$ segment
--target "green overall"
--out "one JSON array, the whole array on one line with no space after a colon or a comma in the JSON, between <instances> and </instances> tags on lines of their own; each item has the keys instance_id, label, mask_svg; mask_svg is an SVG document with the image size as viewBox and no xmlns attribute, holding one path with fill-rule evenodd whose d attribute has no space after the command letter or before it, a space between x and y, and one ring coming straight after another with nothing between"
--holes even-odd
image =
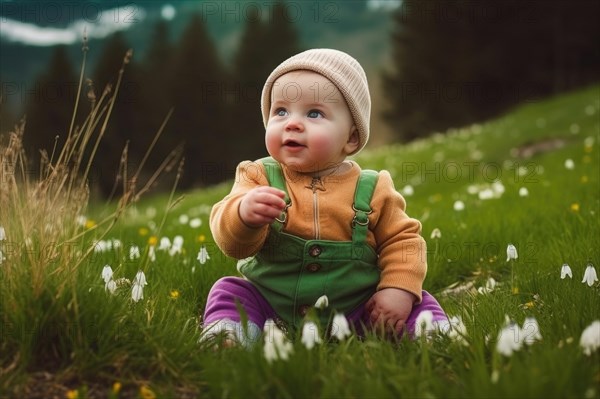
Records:
<instances>
[{"instance_id":1,"label":"green overall","mask_svg":"<svg viewBox=\"0 0 600 399\"><path fill-rule=\"evenodd\" d=\"M291 204L282 170L279 164L270 157L261 160L265 167L269 184L287 193L285 197L287 205L281 217L271 224L268 236L261 250L255 256L238 261L238 269L247 279L251 281L272 306L280 318L291 328L298 329L301 325L304 317L320 296L327 295L330 305L324 310L317 312L322 326L328 325L333 311L348 314L369 299L375 291L380 278L380 272L377 263L377 254L367 242L368 222L367 215L371 212L370 203L377 180L377 172L370 170L363 170L358 181L353 206L356 215L351 222L352 228L352 241L306 240L281 231L287 219L287 209Z\"/></svg>"}]
</instances>

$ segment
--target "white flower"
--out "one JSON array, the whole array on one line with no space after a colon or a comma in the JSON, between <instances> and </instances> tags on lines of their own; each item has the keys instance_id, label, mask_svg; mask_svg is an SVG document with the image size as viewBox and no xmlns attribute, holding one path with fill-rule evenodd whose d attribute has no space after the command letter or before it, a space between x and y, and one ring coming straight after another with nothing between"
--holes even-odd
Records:
<instances>
[{"instance_id":1,"label":"white flower","mask_svg":"<svg viewBox=\"0 0 600 399\"><path fill-rule=\"evenodd\" d=\"M173 256L178 253L181 253L182 251L183 244L184 240L182 236L178 235L179 236L174 237L172 246L171 247L169 251L169 255Z\"/></svg>"},{"instance_id":2,"label":"white flower","mask_svg":"<svg viewBox=\"0 0 600 399\"><path fill-rule=\"evenodd\" d=\"M143 286L147 285L147 283L145 275L143 271L141 270L139 270L136 275L133 282L134 286L136 284Z\"/></svg>"},{"instance_id":3,"label":"white flower","mask_svg":"<svg viewBox=\"0 0 600 399\"><path fill-rule=\"evenodd\" d=\"M189 221L189 226L192 228L197 228L201 226L202 224L202 220L199 218L194 218Z\"/></svg>"},{"instance_id":4,"label":"white flower","mask_svg":"<svg viewBox=\"0 0 600 399\"><path fill-rule=\"evenodd\" d=\"M583 278L582 283L586 283L591 287L598 279L596 270L590 262L586 267Z\"/></svg>"},{"instance_id":5,"label":"white flower","mask_svg":"<svg viewBox=\"0 0 600 399\"><path fill-rule=\"evenodd\" d=\"M564 164L565 168L569 170L573 170L575 166L574 161L571 159L566 159Z\"/></svg>"},{"instance_id":6,"label":"white flower","mask_svg":"<svg viewBox=\"0 0 600 399\"><path fill-rule=\"evenodd\" d=\"M3 226L0 226L0 241L2 241L6 240L6 235L5 230Z\"/></svg>"},{"instance_id":7,"label":"white flower","mask_svg":"<svg viewBox=\"0 0 600 399\"><path fill-rule=\"evenodd\" d=\"M435 331L436 327L433 322L433 313L428 310L420 312L416 319L415 324L415 336L420 337L424 336L427 338L429 335L429 333Z\"/></svg>"},{"instance_id":8,"label":"white flower","mask_svg":"<svg viewBox=\"0 0 600 399\"><path fill-rule=\"evenodd\" d=\"M580 347L582 347L584 354L589 356L600 347L600 320L596 320L586 327L582 333L580 340Z\"/></svg>"},{"instance_id":9,"label":"white flower","mask_svg":"<svg viewBox=\"0 0 600 399\"><path fill-rule=\"evenodd\" d=\"M479 287L477 291L481 294L486 294L492 292L495 288L497 284L496 280L492 277L490 277L486 282L485 287Z\"/></svg>"},{"instance_id":10,"label":"white flower","mask_svg":"<svg viewBox=\"0 0 600 399\"><path fill-rule=\"evenodd\" d=\"M189 219L188 215L184 214L183 214L179 216L179 223L182 224L187 224L189 220Z\"/></svg>"},{"instance_id":11,"label":"white flower","mask_svg":"<svg viewBox=\"0 0 600 399\"><path fill-rule=\"evenodd\" d=\"M293 346L287 339L284 332L276 326L273 320L269 319L265 322L264 329L264 339L265 341L263 349L266 360L270 363L275 360L281 359L286 361L293 352Z\"/></svg>"},{"instance_id":12,"label":"white flower","mask_svg":"<svg viewBox=\"0 0 600 399\"><path fill-rule=\"evenodd\" d=\"M494 198L495 194L493 190L489 188L483 190L478 193L478 196L480 200L486 200Z\"/></svg>"},{"instance_id":13,"label":"white flower","mask_svg":"<svg viewBox=\"0 0 600 399\"><path fill-rule=\"evenodd\" d=\"M444 334L454 341L462 344L466 346L469 345L465 338L467 336L467 332L466 327L463 322L461 316L452 316L447 323L443 322L440 323L438 329Z\"/></svg>"},{"instance_id":14,"label":"white flower","mask_svg":"<svg viewBox=\"0 0 600 399\"><path fill-rule=\"evenodd\" d=\"M512 259L516 260L518 257L517 249L516 248L513 244L509 244L506 251L507 253L507 262Z\"/></svg>"},{"instance_id":15,"label":"white flower","mask_svg":"<svg viewBox=\"0 0 600 399\"><path fill-rule=\"evenodd\" d=\"M155 245L151 245L148 250L148 256L151 262L152 260L152 262L156 261Z\"/></svg>"},{"instance_id":16,"label":"white flower","mask_svg":"<svg viewBox=\"0 0 600 399\"><path fill-rule=\"evenodd\" d=\"M141 299L143 299L143 286L139 284L134 283L132 290L132 299L134 302L138 302Z\"/></svg>"},{"instance_id":17,"label":"white flower","mask_svg":"<svg viewBox=\"0 0 600 399\"><path fill-rule=\"evenodd\" d=\"M405 196L410 196L414 195L414 188L410 185L406 185L402 190L402 194Z\"/></svg>"},{"instance_id":18,"label":"white flower","mask_svg":"<svg viewBox=\"0 0 600 399\"><path fill-rule=\"evenodd\" d=\"M0 251L0 266L5 259L6 259L3 254L1 250Z\"/></svg>"},{"instance_id":19,"label":"white flower","mask_svg":"<svg viewBox=\"0 0 600 399\"><path fill-rule=\"evenodd\" d=\"M108 265L105 265L103 268L101 275L101 276L105 282L106 283L107 283L113 279L113 272L112 268Z\"/></svg>"},{"instance_id":20,"label":"white flower","mask_svg":"<svg viewBox=\"0 0 600 399\"><path fill-rule=\"evenodd\" d=\"M439 228L434 228L431 234L431 239L437 239L441 238L441 232Z\"/></svg>"},{"instance_id":21,"label":"white flower","mask_svg":"<svg viewBox=\"0 0 600 399\"><path fill-rule=\"evenodd\" d=\"M569 278L572 278L572 271L569 265L565 263L565 264L562 265L561 270L561 279L565 279L568 275Z\"/></svg>"},{"instance_id":22,"label":"white flower","mask_svg":"<svg viewBox=\"0 0 600 399\"><path fill-rule=\"evenodd\" d=\"M170 249L171 245L171 242L169 238L167 237L162 237L160 241L159 248L157 249L165 251Z\"/></svg>"},{"instance_id":23,"label":"white flower","mask_svg":"<svg viewBox=\"0 0 600 399\"><path fill-rule=\"evenodd\" d=\"M522 330L523 336L523 340L526 345L532 345L536 341L542 340L542 336L540 332L540 328L537 321L534 317L527 317L524 322Z\"/></svg>"},{"instance_id":24,"label":"white flower","mask_svg":"<svg viewBox=\"0 0 600 399\"><path fill-rule=\"evenodd\" d=\"M459 200L458 200L454 202L453 207L455 211L462 211L465 209L465 205L463 201Z\"/></svg>"},{"instance_id":25,"label":"white flower","mask_svg":"<svg viewBox=\"0 0 600 399\"><path fill-rule=\"evenodd\" d=\"M328 298L326 295L322 295L324 296L319 297L316 302L315 301L314 307L320 309L324 309L328 307L329 305Z\"/></svg>"},{"instance_id":26,"label":"white flower","mask_svg":"<svg viewBox=\"0 0 600 399\"><path fill-rule=\"evenodd\" d=\"M202 245L199 251L197 256L197 260L201 263L199 264L205 264L210 257L206 248L204 245Z\"/></svg>"},{"instance_id":27,"label":"white flower","mask_svg":"<svg viewBox=\"0 0 600 399\"><path fill-rule=\"evenodd\" d=\"M513 352L520 350L522 346L522 337L523 335L518 325L514 323L508 323L499 333L496 346L496 350L501 354L508 357L512 356Z\"/></svg>"},{"instance_id":28,"label":"white flower","mask_svg":"<svg viewBox=\"0 0 600 399\"><path fill-rule=\"evenodd\" d=\"M147 284L145 275L143 271L139 270L136 275L134 279L132 290L132 298L134 302L138 302L141 299L143 299L143 287Z\"/></svg>"},{"instance_id":29,"label":"white flower","mask_svg":"<svg viewBox=\"0 0 600 399\"><path fill-rule=\"evenodd\" d=\"M527 188L525 187L521 187L518 192L520 197L527 197L529 194L529 192Z\"/></svg>"},{"instance_id":30,"label":"white flower","mask_svg":"<svg viewBox=\"0 0 600 399\"><path fill-rule=\"evenodd\" d=\"M351 335L351 332L347 318L342 314L336 312L333 319L331 328L332 336L336 337L340 341Z\"/></svg>"},{"instance_id":31,"label":"white flower","mask_svg":"<svg viewBox=\"0 0 600 399\"><path fill-rule=\"evenodd\" d=\"M106 282L105 286L105 290L111 292L109 293L114 294L116 290L117 286L117 284L114 279L113 281L112 278L110 281Z\"/></svg>"},{"instance_id":32,"label":"white flower","mask_svg":"<svg viewBox=\"0 0 600 399\"><path fill-rule=\"evenodd\" d=\"M138 246L136 245L132 245L129 249L129 259L132 260L140 258L140 250Z\"/></svg>"},{"instance_id":33,"label":"white flower","mask_svg":"<svg viewBox=\"0 0 600 399\"><path fill-rule=\"evenodd\" d=\"M320 344L322 342L319 334L318 327L313 321L309 321L304 324L302 331L301 341L308 350L311 350L316 344Z\"/></svg>"}]
</instances>

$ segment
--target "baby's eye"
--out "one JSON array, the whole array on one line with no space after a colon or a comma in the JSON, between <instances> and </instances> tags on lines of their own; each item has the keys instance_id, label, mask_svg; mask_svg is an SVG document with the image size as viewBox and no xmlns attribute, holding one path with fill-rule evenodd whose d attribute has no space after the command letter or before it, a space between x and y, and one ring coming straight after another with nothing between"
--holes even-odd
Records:
<instances>
[{"instance_id":1,"label":"baby's eye","mask_svg":"<svg viewBox=\"0 0 600 399\"><path fill-rule=\"evenodd\" d=\"M284 108L279 108L275 110L275 115L280 116L286 116L288 113L286 109Z\"/></svg>"},{"instance_id":2,"label":"baby's eye","mask_svg":"<svg viewBox=\"0 0 600 399\"><path fill-rule=\"evenodd\" d=\"M316 118L323 117L323 113L321 111L315 110L310 110L307 115L310 118Z\"/></svg>"}]
</instances>

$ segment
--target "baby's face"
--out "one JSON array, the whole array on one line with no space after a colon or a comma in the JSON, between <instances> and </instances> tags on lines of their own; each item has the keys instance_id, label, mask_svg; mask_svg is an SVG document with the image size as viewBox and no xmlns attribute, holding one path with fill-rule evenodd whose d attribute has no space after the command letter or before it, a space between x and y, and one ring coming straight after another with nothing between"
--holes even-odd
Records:
<instances>
[{"instance_id":1,"label":"baby's face","mask_svg":"<svg viewBox=\"0 0 600 399\"><path fill-rule=\"evenodd\" d=\"M266 146L270 155L283 164L299 172L316 172L337 166L358 147L358 134L348 107L342 95L334 84L322 75L309 71L302 70L291 72L281 76L274 82L271 94L271 106L266 131Z\"/></svg>"}]
</instances>

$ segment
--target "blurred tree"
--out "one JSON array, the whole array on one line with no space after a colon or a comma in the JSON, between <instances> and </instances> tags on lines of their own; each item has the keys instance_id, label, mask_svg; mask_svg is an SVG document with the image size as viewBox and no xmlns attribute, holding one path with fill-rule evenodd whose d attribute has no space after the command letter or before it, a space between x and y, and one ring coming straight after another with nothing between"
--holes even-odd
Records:
<instances>
[{"instance_id":1,"label":"blurred tree","mask_svg":"<svg viewBox=\"0 0 600 399\"><path fill-rule=\"evenodd\" d=\"M96 179L103 194L108 195L112 193L115 188L120 190L122 181L115 185L120 165L121 156L125 145L129 142L127 162L128 178L134 172L145 150L136 137L139 127L139 119L144 116L139 111L141 104L141 85L140 70L131 59L124 65L126 55L130 48L121 32L117 32L108 38L99 57L92 79L94 83L97 99L101 96L106 87L111 86L111 96L115 89L120 69L124 68L123 76L117 97L105 132L94 160L94 168L90 178Z\"/></svg>"},{"instance_id":2,"label":"blurred tree","mask_svg":"<svg viewBox=\"0 0 600 399\"><path fill-rule=\"evenodd\" d=\"M184 140L185 171L180 184L180 188L188 188L194 184L209 184L222 181L229 172L231 165L231 147L238 145L229 139L231 130L230 126L231 116L227 114L225 97L227 89L225 85L227 77L211 39L206 30L201 15L194 15L186 27L177 46L174 66L172 88L174 111L172 118L172 127L175 135Z\"/></svg>"},{"instance_id":3,"label":"blurred tree","mask_svg":"<svg viewBox=\"0 0 600 399\"><path fill-rule=\"evenodd\" d=\"M232 154L233 158L238 162L245 159L255 159L265 154L264 135L264 128L261 111L261 98L262 88L271 71L280 63L290 56L298 52L300 47L298 36L291 23L286 20L285 5L281 0L271 6L271 11L266 22L261 20L261 12L256 8L250 8L246 18L246 25L233 60L232 93L236 94L229 99L235 116L233 131L238 132Z\"/></svg>"},{"instance_id":4,"label":"blurred tree","mask_svg":"<svg viewBox=\"0 0 600 399\"><path fill-rule=\"evenodd\" d=\"M141 106L138 112L143 116L140 121L139 128L140 141L145 149L149 147L157 132L164 121L173 104L173 91L171 87L173 80L168 77L173 76L173 63L174 49L169 39L169 30L167 22L161 20L155 25L153 34L150 41L150 46L144 58L143 63L141 89ZM157 144L150 153L145 169L151 174L157 168L167 155L179 145L182 138L174 136L173 118L167 124L159 139Z\"/></svg>"},{"instance_id":5,"label":"blurred tree","mask_svg":"<svg viewBox=\"0 0 600 399\"><path fill-rule=\"evenodd\" d=\"M77 92L79 80L69 60L66 48L58 45L54 50L47 69L36 81L34 86L28 93L26 112L26 125L24 137L24 147L34 170L38 169L40 158L39 150L45 150L50 158L56 142L58 151L66 138L70 128Z\"/></svg>"},{"instance_id":6,"label":"blurred tree","mask_svg":"<svg viewBox=\"0 0 600 399\"><path fill-rule=\"evenodd\" d=\"M429 0L425 2L404 1L394 15L395 29L392 35L392 56L393 70L382 74L389 105L384 117L398 134L399 139L406 141L422 136L490 118L521 102L536 101L545 96L600 80L599 29L594 21L600 10L600 2L584 0L544 2L540 1L522 2L517 0L465 2L458 0Z\"/></svg>"}]
</instances>

